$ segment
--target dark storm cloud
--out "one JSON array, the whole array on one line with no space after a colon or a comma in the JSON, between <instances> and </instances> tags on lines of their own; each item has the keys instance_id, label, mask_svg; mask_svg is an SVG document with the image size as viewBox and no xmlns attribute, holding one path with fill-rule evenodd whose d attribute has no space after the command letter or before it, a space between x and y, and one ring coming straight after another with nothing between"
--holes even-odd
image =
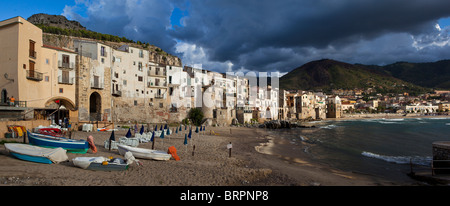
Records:
<instances>
[{"instance_id":1,"label":"dark storm cloud","mask_svg":"<svg viewBox=\"0 0 450 206\"><path fill-rule=\"evenodd\" d=\"M166 30L170 26L170 17L173 9L180 1L174 1L170 3L157 0L147 0L143 1L137 0L95 0L91 1L78 1L79 3L73 6L66 6L63 15L78 21L91 30L99 32L122 36L138 41L154 44L166 51L173 53L176 42L173 38L168 35ZM81 7L85 7L87 17L81 16L75 11Z\"/></svg>"},{"instance_id":2,"label":"dark storm cloud","mask_svg":"<svg viewBox=\"0 0 450 206\"><path fill-rule=\"evenodd\" d=\"M186 20L186 27L178 28L172 35L179 39L202 47L209 51L211 61L225 61L229 60L237 63L240 58L243 62L243 56L254 58L241 63L253 63L245 66L249 68L267 60L268 55L261 55L263 48L275 54L274 49L311 47L318 49L325 49L331 45L338 47L346 47L350 44L363 40L371 40L383 35L390 33L406 32L413 35L421 33L432 27L439 18L450 16L450 1L430 1L382 0L373 1L363 0L355 1L351 0L327 1L276 1L248 0L244 1L229 0L225 1L191 1L191 15ZM283 56L279 61L284 61L287 56ZM295 53L289 56L296 57ZM276 58L271 60L277 62Z\"/></svg>"},{"instance_id":3,"label":"dark storm cloud","mask_svg":"<svg viewBox=\"0 0 450 206\"><path fill-rule=\"evenodd\" d=\"M450 0L323 0L284 0L280 1L266 0L208 0L146 1L130 0L126 1L114 0L106 1L102 0L88 1L78 0L86 6L88 18L78 17L89 28L102 32L125 36L154 44L183 58L183 62L199 61L198 64L208 65L208 69L223 72L231 66L234 70L279 71L289 71L309 61L325 58L330 58L351 63L384 64L400 61L434 61L444 58L449 58L449 28L440 30L435 27L438 19L450 16ZM189 15L183 18L182 26L171 26L170 17L175 7L186 10ZM72 12L72 17L77 18L76 12ZM70 6L65 13L70 14Z\"/></svg>"}]
</instances>

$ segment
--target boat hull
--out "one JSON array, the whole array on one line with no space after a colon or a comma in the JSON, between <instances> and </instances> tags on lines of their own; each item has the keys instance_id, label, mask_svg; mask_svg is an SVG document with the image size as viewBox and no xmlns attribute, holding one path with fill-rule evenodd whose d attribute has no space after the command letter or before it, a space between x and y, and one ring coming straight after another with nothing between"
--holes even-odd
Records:
<instances>
[{"instance_id":1,"label":"boat hull","mask_svg":"<svg viewBox=\"0 0 450 206\"><path fill-rule=\"evenodd\" d=\"M87 152L89 148L88 142L83 140L75 140L59 137L55 137L47 135L40 134L28 132L28 139L30 144L43 147L50 148L56 148L60 147L66 150L71 153L81 153L83 154Z\"/></svg>"},{"instance_id":2,"label":"boat hull","mask_svg":"<svg viewBox=\"0 0 450 206\"><path fill-rule=\"evenodd\" d=\"M10 152L10 154L19 159L32 162L48 164L52 164L52 162L49 158L26 155L13 152Z\"/></svg>"},{"instance_id":3,"label":"boat hull","mask_svg":"<svg viewBox=\"0 0 450 206\"><path fill-rule=\"evenodd\" d=\"M5 147L10 154L15 157L22 160L40 163L49 164L62 162L68 160L68 158L66 154L66 150L59 148L53 149L36 146L26 144L12 143L5 143Z\"/></svg>"},{"instance_id":4,"label":"boat hull","mask_svg":"<svg viewBox=\"0 0 450 206\"><path fill-rule=\"evenodd\" d=\"M163 151L152 150L148 149L132 147L124 145L120 145L119 143L118 148L118 150L121 155L123 155L127 152L131 152L135 158L148 159L154 160L165 161L169 160L172 156Z\"/></svg>"},{"instance_id":5,"label":"boat hull","mask_svg":"<svg viewBox=\"0 0 450 206\"><path fill-rule=\"evenodd\" d=\"M106 158L102 157L78 157L72 160L72 161L74 165L83 169L89 170L100 171L123 171L128 169L128 164L127 164L123 161L117 161L119 162L114 161L115 159L110 160ZM107 162L107 164L102 164L103 162Z\"/></svg>"}]
</instances>

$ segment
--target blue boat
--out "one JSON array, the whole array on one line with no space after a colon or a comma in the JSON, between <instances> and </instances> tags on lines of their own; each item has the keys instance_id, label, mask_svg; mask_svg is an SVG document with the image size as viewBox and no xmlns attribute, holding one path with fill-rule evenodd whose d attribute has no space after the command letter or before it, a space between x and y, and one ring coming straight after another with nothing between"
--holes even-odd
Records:
<instances>
[{"instance_id":1,"label":"blue boat","mask_svg":"<svg viewBox=\"0 0 450 206\"><path fill-rule=\"evenodd\" d=\"M51 149L53 148L47 148L30 145L26 144L12 143L5 143L5 147L10 154L17 158L22 160L40 163L48 164L57 163L68 160L68 158L66 154L66 150L59 148Z\"/></svg>"},{"instance_id":2,"label":"blue boat","mask_svg":"<svg viewBox=\"0 0 450 206\"><path fill-rule=\"evenodd\" d=\"M89 145L87 141L83 140L77 140L69 139L61 137L57 137L46 135L36 133L32 133L28 131L27 133L28 135L28 139L30 144L43 147L52 148L56 148L60 147L72 153L82 153L82 154L86 153L89 148Z\"/></svg>"}]
</instances>

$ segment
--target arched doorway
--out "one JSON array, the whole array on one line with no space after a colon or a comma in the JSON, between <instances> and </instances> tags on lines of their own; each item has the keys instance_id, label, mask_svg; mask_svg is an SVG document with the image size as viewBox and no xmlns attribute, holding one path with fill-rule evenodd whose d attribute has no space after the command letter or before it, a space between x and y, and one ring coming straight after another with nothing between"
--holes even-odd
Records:
<instances>
[{"instance_id":1,"label":"arched doorway","mask_svg":"<svg viewBox=\"0 0 450 206\"><path fill-rule=\"evenodd\" d=\"M89 111L90 121L101 121L101 97L99 93L95 92L94 92L90 95L89 104Z\"/></svg>"}]
</instances>

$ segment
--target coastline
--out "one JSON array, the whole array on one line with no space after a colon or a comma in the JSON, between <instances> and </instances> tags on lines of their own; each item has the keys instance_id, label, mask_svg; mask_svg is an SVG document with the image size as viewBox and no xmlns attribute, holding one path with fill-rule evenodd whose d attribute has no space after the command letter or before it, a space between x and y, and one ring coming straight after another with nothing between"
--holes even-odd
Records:
<instances>
[{"instance_id":1,"label":"coastline","mask_svg":"<svg viewBox=\"0 0 450 206\"><path fill-rule=\"evenodd\" d=\"M269 136L265 129L238 127L208 127L205 135L193 134L193 142L196 146L195 155L192 157L192 145L184 146L184 135L166 137L163 144L160 138L156 138L155 149L166 150L170 146L176 146L180 161L171 160L165 161L141 160L144 165L140 166L133 164L127 171L119 172L89 171L74 167L71 161L50 165L28 162L16 159L6 152L4 145L0 145L0 185L33 185L56 186L358 186L401 185L403 184L387 181L379 177L351 172L346 172L310 161L305 157L290 158L285 152L284 147L290 147L282 139ZM110 138L110 132L76 132L73 139L84 139L90 135L94 136L94 141L98 150L97 154L92 154L90 149L87 154L76 154L68 153L69 160L81 156L89 157L98 156L106 156L121 157L116 150L109 151L103 147L103 142ZM122 130L115 132L116 139L125 135L127 131ZM226 145L232 143L232 156L230 157ZM138 147L151 148L151 143L141 143ZM218 135L209 135L213 131Z\"/></svg>"},{"instance_id":2,"label":"coastline","mask_svg":"<svg viewBox=\"0 0 450 206\"><path fill-rule=\"evenodd\" d=\"M413 114L409 114L405 116L403 115L405 114L395 114L387 113L384 113L380 114L364 114L346 115L342 116L344 117L338 118L327 118L327 120L332 120L336 121L345 120L349 120L368 119L383 119L381 118L387 119L391 119L418 118L450 118L450 115L429 115Z\"/></svg>"}]
</instances>

